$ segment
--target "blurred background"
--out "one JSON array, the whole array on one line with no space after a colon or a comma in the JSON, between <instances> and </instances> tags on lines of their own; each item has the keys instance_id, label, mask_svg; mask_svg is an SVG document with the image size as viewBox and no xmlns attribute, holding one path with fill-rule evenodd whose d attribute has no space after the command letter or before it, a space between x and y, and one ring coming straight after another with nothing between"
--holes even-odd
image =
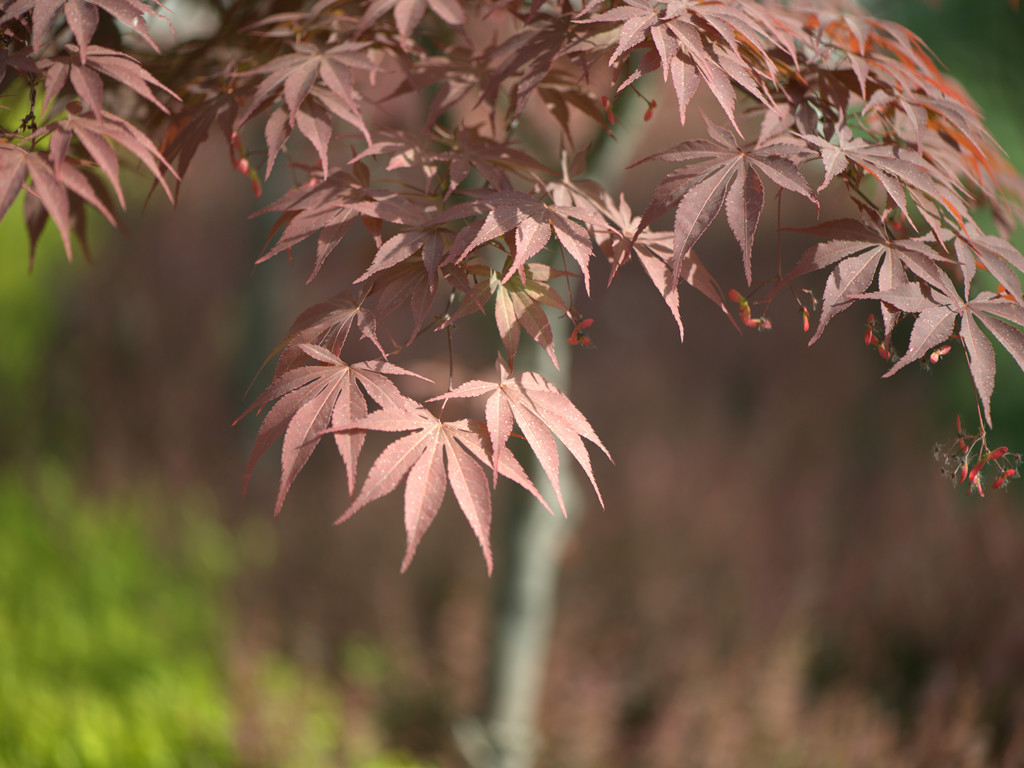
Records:
<instances>
[{"instance_id":1,"label":"blurred background","mask_svg":"<svg viewBox=\"0 0 1024 768\"><path fill-rule=\"evenodd\" d=\"M330 525L347 503L341 461L324 447L317 451L276 519L272 515L279 468L273 448L258 466L245 498L240 485L259 419L232 424L267 379L256 374L300 310L336 292L344 263L307 286L304 255L254 266L270 221L246 219L255 208L247 180L232 171L223 146L212 145L194 166L174 215L155 195L126 238L97 232L93 263L68 263L46 238L29 276L19 212L0 223L0 326L5 334L0 370L0 768L77 768L193 766L409 768L459 765L451 725L478 709L484 694L494 588L472 536L450 496L406 576L398 573L405 540L398 497L376 503L339 528ZM572 394L616 459L594 461L607 507L588 499L567 556L542 718L541 766L1021 766L1024 762L1024 499L1016 483L980 501L942 478L931 447L954 437L957 412L973 424L974 402L965 363L954 355L930 371L915 367L882 382L885 364L862 340L865 316L844 312L810 349L796 307L772 306L773 333L737 333L702 296L682 292L686 342L638 269L631 268L582 306L596 350L576 354ZM901 1L874 8L917 30L978 101L1014 165L1024 169L1024 134L1017 73L1024 71L1024 18L1006 3ZM1008 357L999 360L992 444L1024 449L1024 377ZM774 213L768 206L758 239L774 260ZM498 501L494 533L497 551L512 500ZM723 228L719 246L730 261L737 247Z\"/></svg>"}]
</instances>

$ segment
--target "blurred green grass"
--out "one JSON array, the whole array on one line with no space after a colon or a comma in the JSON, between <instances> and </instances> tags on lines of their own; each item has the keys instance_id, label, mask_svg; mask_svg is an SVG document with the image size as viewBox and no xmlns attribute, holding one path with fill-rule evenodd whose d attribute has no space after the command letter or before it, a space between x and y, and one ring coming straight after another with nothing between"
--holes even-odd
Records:
<instances>
[{"instance_id":1,"label":"blurred green grass","mask_svg":"<svg viewBox=\"0 0 1024 768\"><path fill-rule=\"evenodd\" d=\"M316 768L336 765L385 768L413 767L400 755L355 755L343 732L341 696L337 689L280 656L265 654L256 660L254 702L241 702L229 673L231 617L224 609L223 596L237 564L231 537L199 495L178 502L153 499L154 491L143 488L101 499L84 494L67 472L53 464L40 466L30 478L8 471L0 475L0 508L4 518L0 542L0 768L165 768L246 765ZM238 748L239 708L255 708L270 747L255 762ZM153 512L169 503L180 507L178 520Z\"/></svg>"},{"instance_id":2,"label":"blurred green grass","mask_svg":"<svg viewBox=\"0 0 1024 768\"><path fill-rule=\"evenodd\" d=\"M230 550L211 516L193 512L169 551L159 552L148 539L140 522L144 499L127 497L103 502L84 499L64 472L50 467L29 481L9 473L0 478L0 506L4 513L4 532L0 540L0 729L0 767L100 768L107 766L213 766L233 763L232 718L225 677L216 653L224 638L216 591L231 567Z\"/></svg>"}]
</instances>

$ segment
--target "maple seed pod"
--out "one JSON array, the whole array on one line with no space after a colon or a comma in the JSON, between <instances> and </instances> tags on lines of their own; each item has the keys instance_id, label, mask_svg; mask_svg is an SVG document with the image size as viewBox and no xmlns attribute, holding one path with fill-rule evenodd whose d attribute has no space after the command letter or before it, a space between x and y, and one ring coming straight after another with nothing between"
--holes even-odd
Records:
<instances>
[{"instance_id":1,"label":"maple seed pod","mask_svg":"<svg viewBox=\"0 0 1024 768\"><path fill-rule=\"evenodd\" d=\"M1003 446L993 450L987 454L987 460L997 460L1005 456L1008 451L1008 446Z\"/></svg>"},{"instance_id":2,"label":"maple seed pod","mask_svg":"<svg viewBox=\"0 0 1024 768\"><path fill-rule=\"evenodd\" d=\"M1016 472L1014 468L1009 468L1002 473L993 483L991 487L993 489L999 489L1005 482L1005 481L1015 476Z\"/></svg>"},{"instance_id":3,"label":"maple seed pod","mask_svg":"<svg viewBox=\"0 0 1024 768\"><path fill-rule=\"evenodd\" d=\"M576 324L568 340L569 345L574 345L591 346L591 340L581 332L591 326L595 321L591 318L587 318Z\"/></svg>"},{"instance_id":4,"label":"maple seed pod","mask_svg":"<svg viewBox=\"0 0 1024 768\"><path fill-rule=\"evenodd\" d=\"M979 476L975 476L972 481L972 485L968 488L968 495L971 491L976 489L979 494L983 499L985 495Z\"/></svg>"},{"instance_id":5,"label":"maple seed pod","mask_svg":"<svg viewBox=\"0 0 1024 768\"><path fill-rule=\"evenodd\" d=\"M657 105L656 101L652 100L649 105L649 106L644 115L643 119L645 122L649 122L653 115L654 110Z\"/></svg>"},{"instance_id":6,"label":"maple seed pod","mask_svg":"<svg viewBox=\"0 0 1024 768\"><path fill-rule=\"evenodd\" d=\"M929 356L929 359L932 364L937 364L939 360L951 350L951 345L945 344L933 350Z\"/></svg>"},{"instance_id":7,"label":"maple seed pod","mask_svg":"<svg viewBox=\"0 0 1024 768\"><path fill-rule=\"evenodd\" d=\"M802 324L803 332L808 333L810 327L808 310L804 307L801 312L802 316Z\"/></svg>"},{"instance_id":8,"label":"maple seed pod","mask_svg":"<svg viewBox=\"0 0 1024 768\"><path fill-rule=\"evenodd\" d=\"M735 289L730 289L728 293L728 297L734 302L742 306L747 304L747 300Z\"/></svg>"}]
</instances>

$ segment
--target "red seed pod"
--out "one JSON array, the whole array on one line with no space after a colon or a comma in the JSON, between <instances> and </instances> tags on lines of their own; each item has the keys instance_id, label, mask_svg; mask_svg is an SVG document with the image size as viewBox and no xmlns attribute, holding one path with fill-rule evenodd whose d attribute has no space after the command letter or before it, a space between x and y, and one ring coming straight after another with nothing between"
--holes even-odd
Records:
<instances>
[{"instance_id":1,"label":"red seed pod","mask_svg":"<svg viewBox=\"0 0 1024 768\"><path fill-rule=\"evenodd\" d=\"M997 460L1003 457L1008 451L1008 446L1003 446L998 448L997 448L988 453L987 458L990 460Z\"/></svg>"},{"instance_id":2,"label":"red seed pod","mask_svg":"<svg viewBox=\"0 0 1024 768\"><path fill-rule=\"evenodd\" d=\"M958 436L962 435L963 433L961 421L961 418L959 414L957 414L956 419L956 428Z\"/></svg>"},{"instance_id":3,"label":"red seed pod","mask_svg":"<svg viewBox=\"0 0 1024 768\"><path fill-rule=\"evenodd\" d=\"M592 342L587 336L582 333L583 330L591 326L595 321L590 318L582 320L576 324L568 340L569 345L576 345L589 346Z\"/></svg>"},{"instance_id":4,"label":"red seed pod","mask_svg":"<svg viewBox=\"0 0 1024 768\"><path fill-rule=\"evenodd\" d=\"M864 341L865 345L869 346L879 344L878 340L875 336L872 329L868 327L865 332Z\"/></svg>"},{"instance_id":5,"label":"red seed pod","mask_svg":"<svg viewBox=\"0 0 1024 768\"><path fill-rule=\"evenodd\" d=\"M951 345L945 344L933 350L929 356L929 359L932 364L937 364L939 360L951 350Z\"/></svg>"},{"instance_id":6,"label":"red seed pod","mask_svg":"<svg viewBox=\"0 0 1024 768\"><path fill-rule=\"evenodd\" d=\"M805 333L809 331L810 324L809 323L809 314L807 308L802 308L802 326Z\"/></svg>"},{"instance_id":7,"label":"red seed pod","mask_svg":"<svg viewBox=\"0 0 1024 768\"><path fill-rule=\"evenodd\" d=\"M877 346L878 351L883 360L888 361L891 359L891 353L889 349L883 344L879 343Z\"/></svg>"},{"instance_id":8,"label":"red seed pod","mask_svg":"<svg viewBox=\"0 0 1024 768\"><path fill-rule=\"evenodd\" d=\"M657 105L656 101L652 100L649 105L649 106L644 115L644 121L647 122L652 118L654 110Z\"/></svg>"},{"instance_id":9,"label":"red seed pod","mask_svg":"<svg viewBox=\"0 0 1024 768\"><path fill-rule=\"evenodd\" d=\"M972 481L972 485L968 491L968 495L972 490L976 489L980 497L984 497L985 496L983 488L979 476L975 476Z\"/></svg>"},{"instance_id":10,"label":"red seed pod","mask_svg":"<svg viewBox=\"0 0 1024 768\"><path fill-rule=\"evenodd\" d=\"M728 297L734 302L743 305L747 303L746 299L735 289L730 289L728 293Z\"/></svg>"},{"instance_id":11,"label":"red seed pod","mask_svg":"<svg viewBox=\"0 0 1024 768\"><path fill-rule=\"evenodd\" d=\"M1006 480L1015 476L1016 472L1013 468L1009 468L1002 473L992 484L992 489L998 489L1004 484Z\"/></svg>"}]
</instances>

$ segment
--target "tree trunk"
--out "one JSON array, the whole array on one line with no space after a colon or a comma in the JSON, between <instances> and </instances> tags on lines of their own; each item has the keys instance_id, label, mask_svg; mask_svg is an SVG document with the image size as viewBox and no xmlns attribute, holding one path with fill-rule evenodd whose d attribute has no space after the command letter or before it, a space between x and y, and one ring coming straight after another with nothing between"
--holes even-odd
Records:
<instances>
[{"instance_id":1,"label":"tree trunk","mask_svg":"<svg viewBox=\"0 0 1024 768\"><path fill-rule=\"evenodd\" d=\"M509 510L504 542L504 555L499 562L493 648L488 677L488 692L482 719L463 722L456 730L457 741L472 768L533 768L537 745L537 720L547 662L550 638L557 610L557 592L561 555L572 531L580 518L578 481L569 465L573 459L560 447L561 487L569 518L551 513L525 492L515 496L521 501ZM563 391L567 391L572 354L567 344L556 341L561 370L555 369L546 354L535 344L521 351L519 357L524 370L535 370ZM532 479L544 476L537 466L527 468Z\"/></svg>"},{"instance_id":2,"label":"tree trunk","mask_svg":"<svg viewBox=\"0 0 1024 768\"><path fill-rule=\"evenodd\" d=\"M504 557L496 576L495 634L488 678L488 693L482 718L463 721L455 729L457 743L471 768L533 768L538 745L537 723L552 629L556 614L559 571L564 547L582 515L579 500L581 491L574 460L560 444L561 487L568 517L550 513L525 492L518 495L522 503L509 511ZM552 322L560 369L555 368L547 354L531 341L519 350L517 370L534 370L568 395L573 349L567 342L569 331L562 322ZM624 165L638 145L642 131L631 131L611 142L603 134L596 138L589 165L592 178L602 179L609 187L618 182ZM645 102L635 99L626 101L620 111L624 120L637 120ZM536 483L544 475L535 461L525 469Z\"/></svg>"}]
</instances>

